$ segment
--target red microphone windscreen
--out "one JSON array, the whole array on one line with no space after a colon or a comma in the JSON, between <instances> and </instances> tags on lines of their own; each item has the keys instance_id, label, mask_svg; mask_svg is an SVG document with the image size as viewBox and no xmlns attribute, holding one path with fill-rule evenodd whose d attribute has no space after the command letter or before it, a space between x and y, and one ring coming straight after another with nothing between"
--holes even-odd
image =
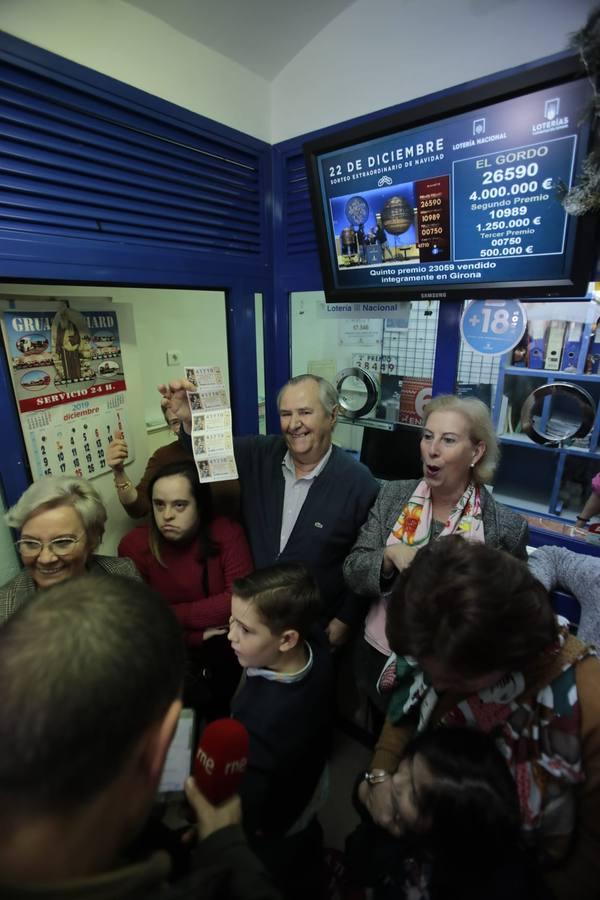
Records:
<instances>
[{"instance_id":1,"label":"red microphone windscreen","mask_svg":"<svg viewBox=\"0 0 600 900\"><path fill-rule=\"evenodd\" d=\"M244 725L235 719L227 718L213 721L205 728L198 746L194 764L194 776L200 790L213 805L221 803L237 792L246 769L249 745L249 735Z\"/></svg>"}]
</instances>

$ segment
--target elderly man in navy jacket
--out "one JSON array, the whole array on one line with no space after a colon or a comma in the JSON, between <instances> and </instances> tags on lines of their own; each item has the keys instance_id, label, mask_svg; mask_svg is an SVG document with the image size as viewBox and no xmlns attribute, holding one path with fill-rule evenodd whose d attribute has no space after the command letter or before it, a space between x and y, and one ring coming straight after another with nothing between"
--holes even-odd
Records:
<instances>
[{"instance_id":1,"label":"elderly man in navy jacket","mask_svg":"<svg viewBox=\"0 0 600 900\"><path fill-rule=\"evenodd\" d=\"M282 436L249 436L235 439L234 447L240 482L242 515L257 569L279 562L294 561L307 563L319 585L325 609L329 641L333 645L343 644L352 624L360 620L364 611L360 601L344 585L342 566L377 494L379 485L367 468L331 442L337 415L337 390L323 378L306 374L291 378L278 393L278 404ZM195 390L194 385L185 381L175 381L159 388L164 401L183 423L181 440L190 444L191 418L186 392Z\"/></svg>"}]
</instances>

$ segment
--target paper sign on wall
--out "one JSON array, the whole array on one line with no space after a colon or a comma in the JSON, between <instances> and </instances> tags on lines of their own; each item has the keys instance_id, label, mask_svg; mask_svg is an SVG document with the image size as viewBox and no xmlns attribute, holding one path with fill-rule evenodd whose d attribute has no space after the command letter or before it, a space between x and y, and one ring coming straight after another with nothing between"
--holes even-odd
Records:
<instances>
[{"instance_id":1,"label":"paper sign on wall","mask_svg":"<svg viewBox=\"0 0 600 900\"><path fill-rule=\"evenodd\" d=\"M78 312L67 307L33 311L13 310L3 312L3 335L33 480L47 475L74 475L93 479L107 470L105 454L116 430L122 431L128 443L130 461L135 458L132 439L125 410L126 385L123 368L117 314L112 310Z\"/></svg>"},{"instance_id":2,"label":"paper sign on wall","mask_svg":"<svg viewBox=\"0 0 600 900\"><path fill-rule=\"evenodd\" d=\"M472 351L489 356L500 356L518 345L525 332L527 321L525 309L518 300L486 300L484 301L472 301L463 311L460 325L462 338Z\"/></svg>"}]
</instances>

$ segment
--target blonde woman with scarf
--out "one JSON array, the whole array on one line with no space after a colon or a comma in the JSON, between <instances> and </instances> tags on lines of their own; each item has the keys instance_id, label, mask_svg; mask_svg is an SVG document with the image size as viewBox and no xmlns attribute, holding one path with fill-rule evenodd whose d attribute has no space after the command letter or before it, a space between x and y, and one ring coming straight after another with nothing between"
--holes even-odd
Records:
<instances>
[{"instance_id":1,"label":"blonde woman with scarf","mask_svg":"<svg viewBox=\"0 0 600 900\"><path fill-rule=\"evenodd\" d=\"M525 560L529 526L522 517L495 501L484 485L492 480L499 458L499 449L488 407L476 398L463 399L452 395L440 395L426 405L420 449L423 465L423 479L388 482L384 485L344 565L344 575L348 585L358 594L373 599L365 623L364 639L357 647L356 676L359 687L374 707L374 725L378 726L377 716L385 713L389 697L385 683L379 684L380 676L390 652L385 632L388 597L397 575L409 565L419 549L442 536L458 534L467 540L502 549Z\"/></svg>"}]
</instances>

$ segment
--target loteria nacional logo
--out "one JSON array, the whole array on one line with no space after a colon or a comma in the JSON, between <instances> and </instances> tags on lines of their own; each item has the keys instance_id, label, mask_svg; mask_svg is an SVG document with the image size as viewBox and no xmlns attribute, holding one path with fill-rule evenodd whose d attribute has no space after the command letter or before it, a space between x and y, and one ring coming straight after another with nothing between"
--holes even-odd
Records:
<instances>
[{"instance_id":1,"label":"loteria nacional logo","mask_svg":"<svg viewBox=\"0 0 600 900\"><path fill-rule=\"evenodd\" d=\"M556 97L545 101L544 106L544 121L532 125L532 133L535 134L542 132L546 133L563 129L569 126L569 116L559 117L560 105L560 98Z\"/></svg>"}]
</instances>

